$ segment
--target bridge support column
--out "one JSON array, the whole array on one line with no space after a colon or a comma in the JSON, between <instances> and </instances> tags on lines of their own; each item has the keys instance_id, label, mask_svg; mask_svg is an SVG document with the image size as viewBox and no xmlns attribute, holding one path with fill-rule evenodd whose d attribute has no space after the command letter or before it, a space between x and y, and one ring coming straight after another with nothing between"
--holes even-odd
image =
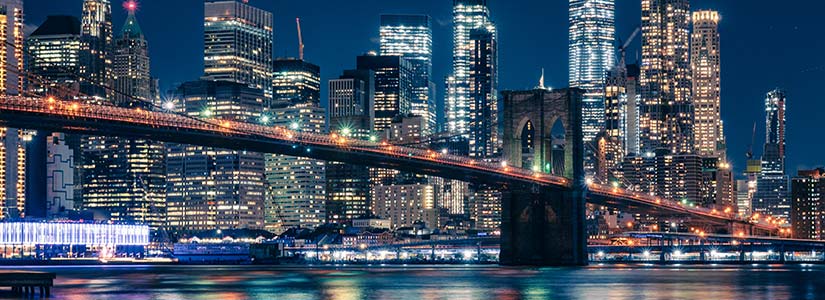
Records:
<instances>
[{"instance_id":1,"label":"bridge support column","mask_svg":"<svg viewBox=\"0 0 825 300\"><path fill-rule=\"evenodd\" d=\"M586 232L585 225L585 201L583 189L561 190L541 189L537 188L532 190L528 188L511 187L503 192L501 236L501 252L500 264L505 265L554 266L579 266L587 264Z\"/></svg>"},{"instance_id":2,"label":"bridge support column","mask_svg":"<svg viewBox=\"0 0 825 300\"><path fill-rule=\"evenodd\" d=\"M704 240L700 240L700 258L700 262L704 262L706 261L706 257Z\"/></svg>"}]
</instances>

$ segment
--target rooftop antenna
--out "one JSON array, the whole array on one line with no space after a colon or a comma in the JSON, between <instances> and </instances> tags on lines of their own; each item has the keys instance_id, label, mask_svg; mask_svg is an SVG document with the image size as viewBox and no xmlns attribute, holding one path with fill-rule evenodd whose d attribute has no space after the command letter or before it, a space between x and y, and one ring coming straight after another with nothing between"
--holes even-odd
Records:
<instances>
[{"instance_id":1,"label":"rooftop antenna","mask_svg":"<svg viewBox=\"0 0 825 300\"><path fill-rule=\"evenodd\" d=\"M299 45L299 59L303 61L304 59L304 43L303 43L301 27L300 18L296 18L297 29Z\"/></svg>"}]
</instances>

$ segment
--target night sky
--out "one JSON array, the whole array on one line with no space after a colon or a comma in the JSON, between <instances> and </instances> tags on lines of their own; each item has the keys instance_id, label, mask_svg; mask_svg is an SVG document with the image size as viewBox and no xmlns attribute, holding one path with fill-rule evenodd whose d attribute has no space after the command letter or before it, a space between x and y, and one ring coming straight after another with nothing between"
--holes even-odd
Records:
<instances>
[{"instance_id":1,"label":"night sky","mask_svg":"<svg viewBox=\"0 0 825 300\"><path fill-rule=\"evenodd\" d=\"M730 157L738 171L743 169L753 125L757 121L756 156L761 155L764 138L764 94L779 86L787 91L788 172L795 176L797 168L810 168L825 164L825 141L820 121L825 117L825 17L825 2L810 0L693 0L692 9L717 9L722 14L722 112ZM337 77L342 70L355 68L355 56L370 50L378 50L378 19L380 13L403 13L428 14L433 17L434 45L434 81L439 85L438 96L443 97L443 79L451 69L451 0L301 0L251 0L250 4L273 12L275 20L275 57L298 56L295 17L301 17L306 47L304 58L322 68L322 95L326 95L326 80ZM547 71L547 86L567 87L567 0L490 0L492 16L500 31L499 50L500 90L535 87L542 67ZM149 41L153 76L159 77L164 90L178 83L197 79L202 73L203 0L141 0L137 17ZM47 15L62 14L80 16L82 0L25 0L27 23L31 31L44 21ZM618 37L625 39L640 22L640 0L616 0ZM115 34L119 31L125 17L120 0L113 0ZM637 52L634 48L627 53L630 59Z\"/></svg>"}]
</instances>

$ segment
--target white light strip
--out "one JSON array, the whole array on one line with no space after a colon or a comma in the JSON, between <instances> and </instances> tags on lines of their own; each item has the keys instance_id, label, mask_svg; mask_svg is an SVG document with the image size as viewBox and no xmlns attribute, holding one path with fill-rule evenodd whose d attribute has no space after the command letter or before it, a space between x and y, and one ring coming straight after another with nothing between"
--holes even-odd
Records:
<instances>
[{"instance_id":1,"label":"white light strip","mask_svg":"<svg viewBox=\"0 0 825 300\"><path fill-rule=\"evenodd\" d=\"M92 246L149 245L149 227L144 225L95 224L73 223L38 223L16 222L0 222L0 244L5 245L83 245Z\"/></svg>"}]
</instances>

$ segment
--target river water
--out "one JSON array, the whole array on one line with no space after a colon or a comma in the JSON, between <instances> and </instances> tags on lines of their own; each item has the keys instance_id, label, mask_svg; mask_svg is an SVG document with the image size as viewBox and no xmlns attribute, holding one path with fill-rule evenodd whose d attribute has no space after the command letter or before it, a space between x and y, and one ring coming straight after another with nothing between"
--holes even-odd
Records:
<instances>
[{"instance_id":1,"label":"river water","mask_svg":"<svg viewBox=\"0 0 825 300\"><path fill-rule=\"evenodd\" d=\"M581 268L509 268L493 266L376 266L369 267L249 266L77 266L55 267L13 267L19 269L51 271L58 274L52 299L82 300L203 299L295 299L329 299L340 300L363 299L653 299L825 299L825 266L778 265L716 266L689 266L595 265ZM0 294L0 299L16 299L3 290Z\"/></svg>"}]
</instances>

